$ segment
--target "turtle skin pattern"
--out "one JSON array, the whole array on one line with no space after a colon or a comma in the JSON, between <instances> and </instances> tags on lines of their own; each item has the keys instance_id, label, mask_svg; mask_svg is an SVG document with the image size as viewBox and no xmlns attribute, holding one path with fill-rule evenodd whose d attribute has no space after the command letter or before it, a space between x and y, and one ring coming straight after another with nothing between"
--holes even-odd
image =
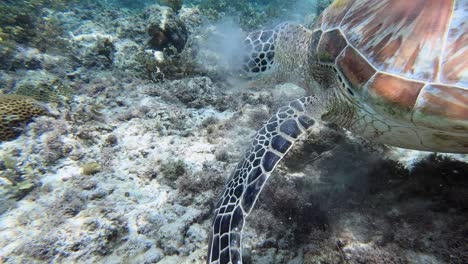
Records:
<instances>
[{"instance_id":1,"label":"turtle skin pattern","mask_svg":"<svg viewBox=\"0 0 468 264\"><path fill-rule=\"evenodd\" d=\"M244 41L243 45L246 52L244 56L243 61L242 70L247 74L253 76L268 71L272 66L274 62L274 54L275 47L274 43L278 33L273 30L259 30L261 31L256 31L249 34Z\"/></svg>"},{"instance_id":2,"label":"turtle skin pattern","mask_svg":"<svg viewBox=\"0 0 468 264\"><path fill-rule=\"evenodd\" d=\"M311 116L307 114L306 108L318 100L313 96L298 99L279 109L275 115L269 119L257 133L249 149L239 163L228 181L225 189L217 203L213 220L208 251L208 258L207 263L223 264L228 263L241 263L241 238L244 221L254 205L264 185L271 173L297 140L308 132L316 122Z\"/></svg>"},{"instance_id":3,"label":"turtle skin pattern","mask_svg":"<svg viewBox=\"0 0 468 264\"><path fill-rule=\"evenodd\" d=\"M465 21L468 8L468 1L442 0L422 0L408 1L386 0L337 0L318 18L313 31L299 25L283 24L272 30L251 33L245 42L247 53L243 70L250 76L258 76L274 82L293 82L318 97L307 97L281 108L258 132L253 143L232 174L216 207L212 225L207 263L242 263L241 234L245 221L270 174L300 136L305 134L316 121L312 117L334 123L364 137L389 145L418 150L464 153L468 152L467 130L468 104L467 81L467 37L468 27ZM265 61L265 52L272 52ZM308 111L303 110L310 103ZM320 96L324 91L326 96Z\"/></svg>"},{"instance_id":4,"label":"turtle skin pattern","mask_svg":"<svg viewBox=\"0 0 468 264\"><path fill-rule=\"evenodd\" d=\"M245 53L243 59L243 63L242 68L243 72L249 76L253 77L258 76L263 73L269 72L274 65L275 53L275 48L276 40L280 31L284 31L285 28L289 26L290 22L283 22L271 30L260 30L249 33L244 41L243 46Z\"/></svg>"}]
</instances>

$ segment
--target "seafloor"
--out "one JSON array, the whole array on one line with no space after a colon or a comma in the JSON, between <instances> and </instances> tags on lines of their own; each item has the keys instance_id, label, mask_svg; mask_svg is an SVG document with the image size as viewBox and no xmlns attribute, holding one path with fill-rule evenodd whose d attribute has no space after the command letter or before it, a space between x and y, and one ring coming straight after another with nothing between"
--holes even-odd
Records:
<instances>
[{"instance_id":1,"label":"seafloor","mask_svg":"<svg viewBox=\"0 0 468 264\"><path fill-rule=\"evenodd\" d=\"M281 105L305 94L301 88L288 84L252 87L239 79L224 58L234 46L232 37L240 32L236 20L223 18L215 22L194 5L186 5L176 14L167 7L152 4L140 9L120 8L101 2L90 1L69 8L41 9L43 17L37 35L30 39L19 39L28 29L0 28L0 94L23 94L36 98L50 110L48 115L38 117L24 127L18 137L0 142L0 263L204 263L213 206L228 176L247 147L257 128ZM266 187L247 223L243 242L244 263L468 263L468 159L465 155L437 154L398 149L373 143L331 125L322 128L318 137L303 140L281 164ZM8 40L5 31L18 38ZM1 0L2 8L12 3Z\"/></svg>"}]
</instances>

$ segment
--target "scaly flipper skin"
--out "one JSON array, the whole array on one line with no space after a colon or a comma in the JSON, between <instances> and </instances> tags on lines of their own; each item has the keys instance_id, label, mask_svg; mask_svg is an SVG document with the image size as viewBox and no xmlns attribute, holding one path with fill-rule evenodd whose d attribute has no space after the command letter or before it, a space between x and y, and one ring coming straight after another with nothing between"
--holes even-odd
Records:
<instances>
[{"instance_id":1,"label":"scaly flipper skin","mask_svg":"<svg viewBox=\"0 0 468 264\"><path fill-rule=\"evenodd\" d=\"M319 103L315 97L310 96L293 101L287 106L280 108L276 114L267 121L257 133L251 146L236 168L228 181L215 209L210 238L207 263L213 264L242 263L241 254L241 237L245 219L252 209L265 183L279 162L286 154L297 140L311 129L316 122L306 109Z\"/></svg>"},{"instance_id":2,"label":"scaly flipper skin","mask_svg":"<svg viewBox=\"0 0 468 264\"><path fill-rule=\"evenodd\" d=\"M275 41L278 33L273 30L262 30L250 33L246 38L243 45L246 53L243 59L243 64L242 68L245 73L250 76L256 76L269 70L270 70L274 62Z\"/></svg>"}]
</instances>

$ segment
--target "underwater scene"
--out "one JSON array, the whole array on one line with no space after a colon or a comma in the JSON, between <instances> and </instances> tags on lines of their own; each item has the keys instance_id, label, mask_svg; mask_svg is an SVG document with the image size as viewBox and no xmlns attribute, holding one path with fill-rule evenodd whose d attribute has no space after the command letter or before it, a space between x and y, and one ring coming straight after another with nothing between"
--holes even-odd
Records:
<instances>
[{"instance_id":1,"label":"underwater scene","mask_svg":"<svg viewBox=\"0 0 468 264\"><path fill-rule=\"evenodd\" d=\"M0 0L0 263L143 263L179 264L192 263L225 264L377 264L381 263L468 264L468 53L468 0L93 0Z\"/></svg>"}]
</instances>

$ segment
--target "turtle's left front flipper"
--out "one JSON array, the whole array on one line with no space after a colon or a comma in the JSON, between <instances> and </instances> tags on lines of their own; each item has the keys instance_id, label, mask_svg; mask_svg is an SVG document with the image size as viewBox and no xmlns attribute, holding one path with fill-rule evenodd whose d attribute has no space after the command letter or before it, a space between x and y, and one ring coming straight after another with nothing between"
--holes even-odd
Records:
<instances>
[{"instance_id":1,"label":"turtle's left front flipper","mask_svg":"<svg viewBox=\"0 0 468 264\"><path fill-rule=\"evenodd\" d=\"M266 181L279 162L291 148L295 142L311 128L317 122L305 111L308 106L317 102L316 98L310 96L293 101L287 106L280 108L276 114L268 120L257 133L250 148L241 160L228 181L215 209L210 238L207 263L215 263L222 264L233 263L237 264L242 262L241 257L241 235L245 219L252 209Z\"/></svg>"}]
</instances>

